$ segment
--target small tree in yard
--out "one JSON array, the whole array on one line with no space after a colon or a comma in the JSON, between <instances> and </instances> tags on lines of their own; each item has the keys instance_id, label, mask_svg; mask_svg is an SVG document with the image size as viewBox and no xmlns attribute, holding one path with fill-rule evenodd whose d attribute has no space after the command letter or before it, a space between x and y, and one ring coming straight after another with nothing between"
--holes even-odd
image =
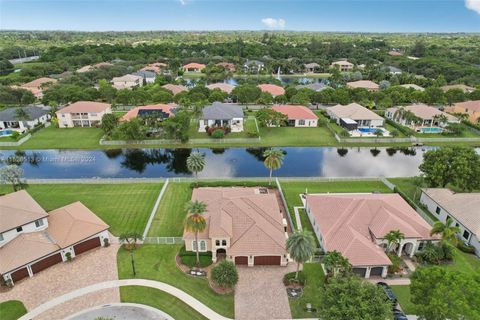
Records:
<instances>
[{"instance_id":1,"label":"small tree in yard","mask_svg":"<svg viewBox=\"0 0 480 320\"><path fill-rule=\"evenodd\" d=\"M196 184L198 187L198 172L202 171L204 169L205 165L205 155L199 152L192 152L189 156L186 161L188 170L194 173L195 175Z\"/></svg>"},{"instance_id":2,"label":"small tree in yard","mask_svg":"<svg viewBox=\"0 0 480 320\"><path fill-rule=\"evenodd\" d=\"M136 232L132 232L128 233L124 233L119 236L119 241L124 245L125 249L129 251L131 256L131 260L133 275L136 276L135 262L134 257L134 250L135 252L137 246L137 242L142 240L144 238L143 237L140 233Z\"/></svg>"},{"instance_id":3,"label":"small tree in yard","mask_svg":"<svg viewBox=\"0 0 480 320\"><path fill-rule=\"evenodd\" d=\"M0 182L4 183L8 183L12 185L14 191L17 191L21 189L23 185L21 181L23 177L24 172L22 168L16 165L7 165L7 166L0 168Z\"/></svg>"},{"instance_id":4,"label":"small tree in yard","mask_svg":"<svg viewBox=\"0 0 480 320\"><path fill-rule=\"evenodd\" d=\"M315 242L312 233L308 231L297 231L287 239L286 244L287 250L292 258L297 262L297 267L295 277L295 279L298 279L298 276L300 264L302 264L310 260L313 255L315 251Z\"/></svg>"},{"instance_id":5,"label":"small tree in yard","mask_svg":"<svg viewBox=\"0 0 480 320\"><path fill-rule=\"evenodd\" d=\"M277 149L269 149L264 152L263 156L265 157L264 164L270 171L269 178L269 185L271 184L272 178L272 174L273 170L279 169L281 166L283 161L284 155L284 154L283 150Z\"/></svg>"},{"instance_id":6,"label":"small tree in yard","mask_svg":"<svg viewBox=\"0 0 480 320\"><path fill-rule=\"evenodd\" d=\"M327 273L325 279L326 282L328 282L328 278L331 277L335 278L340 275L346 275L350 273L352 267L347 258L343 257L341 253L335 250L327 253L327 254L323 262Z\"/></svg>"},{"instance_id":7,"label":"small tree in yard","mask_svg":"<svg viewBox=\"0 0 480 320\"><path fill-rule=\"evenodd\" d=\"M460 228L453 225L453 220L448 218L445 224L440 221L436 221L432 227L430 234L432 235L439 234L441 235L442 239L442 241L446 242L450 242L454 244L454 245L458 244L458 239L456 234L460 232Z\"/></svg>"},{"instance_id":8,"label":"small tree in yard","mask_svg":"<svg viewBox=\"0 0 480 320\"><path fill-rule=\"evenodd\" d=\"M118 119L116 115L114 114L104 114L102 117L102 122L101 127L105 134L109 134L115 129L118 124Z\"/></svg>"},{"instance_id":9,"label":"small tree in yard","mask_svg":"<svg viewBox=\"0 0 480 320\"><path fill-rule=\"evenodd\" d=\"M207 205L203 202L197 200L195 201L189 201L186 205L186 210L188 213L185 223L185 230L195 233L196 255L196 267L198 268L200 264L199 254L199 250L198 233L203 231L206 227L206 220L203 216L203 213L206 211Z\"/></svg>"},{"instance_id":10,"label":"small tree in yard","mask_svg":"<svg viewBox=\"0 0 480 320\"><path fill-rule=\"evenodd\" d=\"M239 278L237 270L234 263L226 260L222 260L219 264L212 268L211 275L213 282L222 288L230 288L234 287L237 283Z\"/></svg>"}]
</instances>

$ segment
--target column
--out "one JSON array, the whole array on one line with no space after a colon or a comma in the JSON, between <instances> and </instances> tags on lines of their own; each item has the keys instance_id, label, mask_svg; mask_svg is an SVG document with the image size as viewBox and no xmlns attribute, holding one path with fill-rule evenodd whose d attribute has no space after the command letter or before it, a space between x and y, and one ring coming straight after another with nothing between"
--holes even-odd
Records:
<instances>
[{"instance_id":1,"label":"column","mask_svg":"<svg viewBox=\"0 0 480 320\"><path fill-rule=\"evenodd\" d=\"M27 265L27 270L29 274L29 277L33 277L33 272L31 268L31 265Z\"/></svg>"},{"instance_id":2,"label":"column","mask_svg":"<svg viewBox=\"0 0 480 320\"><path fill-rule=\"evenodd\" d=\"M388 273L388 267L386 266L384 266L382 272L382 278L386 278Z\"/></svg>"},{"instance_id":3,"label":"column","mask_svg":"<svg viewBox=\"0 0 480 320\"><path fill-rule=\"evenodd\" d=\"M365 278L370 278L371 267L367 267L366 269Z\"/></svg>"}]
</instances>

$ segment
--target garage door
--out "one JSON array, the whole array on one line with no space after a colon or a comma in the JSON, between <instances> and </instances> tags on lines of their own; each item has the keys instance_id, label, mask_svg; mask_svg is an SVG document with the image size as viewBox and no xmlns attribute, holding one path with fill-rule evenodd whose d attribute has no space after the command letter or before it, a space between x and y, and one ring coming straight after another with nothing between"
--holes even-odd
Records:
<instances>
[{"instance_id":1,"label":"garage door","mask_svg":"<svg viewBox=\"0 0 480 320\"><path fill-rule=\"evenodd\" d=\"M258 256L254 257L254 265L280 265L281 257L279 256Z\"/></svg>"},{"instance_id":2,"label":"garage door","mask_svg":"<svg viewBox=\"0 0 480 320\"><path fill-rule=\"evenodd\" d=\"M53 255L43 259L31 265L32 272L35 274L45 269L58 263L62 262L62 257L60 253Z\"/></svg>"},{"instance_id":3,"label":"garage door","mask_svg":"<svg viewBox=\"0 0 480 320\"><path fill-rule=\"evenodd\" d=\"M248 263L248 257L246 256L239 256L235 257L235 264L238 265L247 265Z\"/></svg>"},{"instance_id":4,"label":"garage door","mask_svg":"<svg viewBox=\"0 0 480 320\"><path fill-rule=\"evenodd\" d=\"M353 268L353 273L363 278L365 277L366 272L366 268Z\"/></svg>"},{"instance_id":5,"label":"garage door","mask_svg":"<svg viewBox=\"0 0 480 320\"><path fill-rule=\"evenodd\" d=\"M29 274L27 269L26 267L21 269L20 269L12 273L11 272L11 276L13 281L14 282L18 281L29 276Z\"/></svg>"},{"instance_id":6,"label":"garage door","mask_svg":"<svg viewBox=\"0 0 480 320\"><path fill-rule=\"evenodd\" d=\"M383 268L384 267L373 267L370 272L370 276L382 276Z\"/></svg>"},{"instance_id":7,"label":"garage door","mask_svg":"<svg viewBox=\"0 0 480 320\"><path fill-rule=\"evenodd\" d=\"M100 238L98 237L96 237L83 242L78 244L74 246L74 251L76 256L77 255L92 249L100 246L101 245Z\"/></svg>"}]
</instances>

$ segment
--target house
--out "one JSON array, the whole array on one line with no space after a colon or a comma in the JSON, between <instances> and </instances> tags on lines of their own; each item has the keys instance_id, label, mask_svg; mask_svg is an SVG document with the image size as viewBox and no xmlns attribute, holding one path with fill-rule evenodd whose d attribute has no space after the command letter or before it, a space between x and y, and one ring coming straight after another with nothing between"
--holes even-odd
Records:
<instances>
[{"instance_id":1,"label":"house","mask_svg":"<svg viewBox=\"0 0 480 320\"><path fill-rule=\"evenodd\" d=\"M418 85L414 84L404 84L399 86L404 88L411 89L412 89L420 91L424 91L426 90L422 87Z\"/></svg>"},{"instance_id":2,"label":"house","mask_svg":"<svg viewBox=\"0 0 480 320\"><path fill-rule=\"evenodd\" d=\"M139 87L143 86L143 77L136 75L130 74L129 74L119 77L115 77L112 79L112 83L113 87L119 90L122 89L130 89L134 87Z\"/></svg>"},{"instance_id":3,"label":"house","mask_svg":"<svg viewBox=\"0 0 480 320\"><path fill-rule=\"evenodd\" d=\"M108 62L102 62L92 65L87 65L80 68L75 71L78 73L83 73L88 72L95 69L100 68L113 66L113 64Z\"/></svg>"},{"instance_id":4,"label":"house","mask_svg":"<svg viewBox=\"0 0 480 320\"><path fill-rule=\"evenodd\" d=\"M185 72L201 72L206 66L206 65L198 63L190 63L182 66L182 70Z\"/></svg>"},{"instance_id":5,"label":"house","mask_svg":"<svg viewBox=\"0 0 480 320\"><path fill-rule=\"evenodd\" d=\"M331 87L321 82L316 82L318 83L313 83L301 85L297 85L295 88L299 90L304 88L312 90L318 92Z\"/></svg>"},{"instance_id":6,"label":"house","mask_svg":"<svg viewBox=\"0 0 480 320\"><path fill-rule=\"evenodd\" d=\"M379 85L372 81L368 80L358 80L360 81L347 82L346 86L351 89L362 88L366 89L369 91L378 91L379 89Z\"/></svg>"},{"instance_id":7,"label":"house","mask_svg":"<svg viewBox=\"0 0 480 320\"><path fill-rule=\"evenodd\" d=\"M266 92L271 94L274 97L285 94L285 89L282 87L277 85L271 84L261 84L257 86L262 92Z\"/></svg>"},{"instance_id":8,"label":"house","mask_svg":"<svg viewBox=\"0 0 480 320\"><path fill-rule=\"evenodd\" d=\"M185 230L183 234L186 251L195 251L198 246L200 252L212 251L213 262L223 258L233 262L237 265L275 265L286 266L288 262L288 256L286 250L286 241L288 237L286 220L283 215L275 193L265 188L239 187L206 187L193 189L192 201L198 200L204 202L207 206L207 211L203 216L207 220L206 229L198 234L198 245L195 240L195 233Z\"/></svg>"},{"instance_id":9,"label":"house","mask_svg":"<svg viewBox=\"0 0 480 320\"><path fill-rule=\"evenodd\" d=\"M451 219L460 230L458 234L458 238L465 243L474 247L476 252L476 255L480 257L480 193L457 193L445 188L429 188L427 189L422 189L422 193L420 198L420 202L427 207L430 212L440 221L444 223Z\"/></svg>"},{"instance_id":10,"label":"house","mask_svg":"<svg viewBox=\"0 0 480 320\"><path fill-rule=\"evenodd\" d=\"M333 68L337 68L341 71L344 72L348 72L353 70L354 66L354 64L349 62L346 60L340 60L332 63L331 66Z\"/></svg>"},{"instance_id":11,"label":"house","mask_svg":"<svg viewBox=\"0 0 480 320\"><path fill-rule=\"evenodd\" d=\"M400 56L404 55L400 52L396 50L392 50L387 53L391 56Z\"/></svg>"},{"instance_id":12,"label":"house","mask_svg":"<svg viewBox=\"0 0 480 320\"><path fill-rule=\"evenodd\" d=\"M19 87L20 89L24 89L30 91L36 98L41 99L43 96L43 90L48 87L48 85L56 83L57 81L56 79L45 77L43 77L24 84Z\"/></svg>"},{"instance_id":13,"label":"house","mask_svg":"<svg viewBox=\"0 0 480 320\"><path fill-rule=\"evenodd\" d=\"M229 94L232 92L235 87L235 86L232 85L227 83L216 83L205 86L209 89L212 90L218 89Z\"/></svg>"},{"instance_id":14,"label":"house","mask_svg":"<svg viewBox=\"0 0 480 320\"><path fill-rule=\"evenodd\" d=\"M50 113L50 107L42 106L27 106L23 107L9 108L0 111L0 130L9 129L22 133L23 133L30 129L31 129L40 124L44 124L51 119ZM26 115L26 118L21 118L18 113L20 109L24 111Z\"/></svg>"},{"instance_id":15,"label":"house","mask_svg":"<svg viewBox=\"0 0 480 320\"><path fill-rule=\"evenodd\" d=\"M453 106L445 108L445 111L451 113L456 113L465 114L468 116L468 120L473 123L478 123L478 122L480 118L480 100L473 100L475 101L470 101L455 103Z\"/></svg>"},{"instance_id":16,"label":"house","mask_svg":"<svg viewBox=\"0 0 480 320\"><path fill-rule=\"evenodd\" d=\"M93 70L93 66L89 65L85 65L87 66L84 66L80 68L75 71L77 73L85 73L90 71Z\"/></svg>"},{"instance_id":17,"label":"house","mask_svg":"<svg viewBox=\"0 0 480 320\"><path fill-rule=\"evenodd\" d=\"M149 64L139 70L140 71L151 71L157 73L155 74L160 74L162 71L163 68L164 70L167 66L167 64L157 62L159 63L155 63Z\"/></svg>"},{"instance_id":18,"label":"house","mask_svg":"<svg viewBox=\"0 0 480 320\"><path fill-rule=\"evenodd\" d=\"M99 218L84 205L80 202L75 202L48 213L24 190L0 196L0 273L3 280L12 285L24 278L31 277L43 270L58 263L68 261L89 250L108 244L109 240L108 225Z\"/></svg>"},{"instance_id":19,"label":"house","mask_svg":"<svg viewBox=\"0 0 480 320\"><path fill-rule=\"evenodd\" d=\"M134 118L139 117L155 114L164 119L174 116L177 111L178 106L175 104L158 104L154 105L139 106L134 108L130 110L120 118L120 121L128 121Z\"/></svg>"},{"instance_id":20,"label":"house","mask_svg":"<svg viewBox=\"0 0 480 320\"><path fill-rule=\"evenodd\" d=\"M402 74L402 70L396 67L392 66L388 66L387 68L389 73L393 75L397 75Z\"/></svg>"},{"instance_id":21,"label":"house","mask_svg":"<svg viewBox=\"0 0 480 320\"><path fill-rule=\"evenodd\" d=\"M308 108L304 106L300 105L274 105L272 109L283 114L287 116L288 122L288 126L299 127L317 127L318 123L318 117Z\"/></svg>"},{"instance_id":22,"label":"house","mask_svg":"<svg viewBox=\"0 0 480 320\"><path fill-rule=\"evenodd\" d=\"M100 62L93 65L94 68L100 68L109 67L113 66L113 64L109 62Z\"/></svg>"},{"instance_id":23,"label":"house","mask_svg":"<svg viewBox=\"0 0 480 320\"><path fill-rule=\"evenodd\" d=\"M236 70L235 64L234 63L224 62L220 62L215 65L221 67L230 72L235 72Z\"/></svg>"},{"instance_id":24,"label":"house","mask_svg":"<svg viewBox=\"0 0 480 320\"><path fill-rule=\"evenodd\" d=\"M335 120L338 124L344 127L348 125L348 129L353 130L357 129L359 127L379 127L383 126L384 122L384 118L383 118L374 112L356 103L352 103L347 105L338 105L331 107L326 108L327 113L330 118ZM350 127L353 123L355 127Z\"/></svg>"},{"instance_id":25,"label":"house","mask_svg":"<svg viewBox=\"0 0 480 320\"><path fill-rule=\"evenodd\" d=\"M153 71L140 70L134 73L133 74L133 75L141 77L143 79L142 81L142 85L144 80L146 84L154 83L156 79L157 74Z\"/></svg>"},{"instance_id":26,"label":"house","mask_svg":"<svg viewBox=\"0 0 480 320\"><path fill-rule=\"evenodd\" d=\"M463 91L465 93L470 93L476 90L475 88L462 84L455 84L453 85L446 85L441 87L441 89L445 92L452 89L459 89Z\"/></svg>"},{"instance_id":27,"label":"house","mask_svg":"<svg viewBox=\"0 0 480 320\"><path fill-rule=\"evenodd\" d=\"M438 236L430 236L431 226L422 219L420 215L398 194L307 194L303 199L305 210L322 249L327 252L336 250L349 260L355 274L365 278L376 276L386 277L388 266L392 264L385 251L389 245L384 236L392 230L398 230L403 233L404 237L397 246L390 249L399 256L404 255L411 257L418 251L422 250L427 241L438 241Z\"/></svg>"},{"instance_id":28,"label":"house","mask_svg":"<svg viewBox=\"0 0 480 320\"><path fill-rule=\"evenodd\" d=\"M79 101L68 105L68 106L57 111L56 114L57 115L59 128L86 127L94 127L100 125L104 114L112 113L111 106L110 104L90 101Z\"/></svg>"},{"instance_id":29,"label":"house","mask_svg":"<svg viewBox=\"0 0 480 320\"><path fill-rule=\"evenodd\" d=\"M320 67L321 66L317 63L309 63L304 65L305 71L308 73L315 73Z\"/></svg>"},{"instance_id":30,"label":"house","mask_svg":"<svg viewBox=\"0 0 480 320\"><path fill-rule=\"evenodd\" d=\"M259 73L265 69L265 65L263 62L256 60L250 60L246 59L248 60L243 64L244 72L249 73Z\"/></svg>"},{"instance_id":31,"label":"house","mask_svg":"<svg viewBox=\"0 0 480 320\"><path fill-rule=\"evenodd\" d=\"M199 121L199 132L206 132L207 127L230 127L231 132L243 132L244 115L243 110L241 106L236 104L231 104L216 102L215 101L212 105L208 106L203 109L202 114Z\"/></svg>"},{"instance_id":32,"label":"house","mask_svg":"<svg viewBox=\"0 0 480 320\"><path fill-rule=\"evenodd\" d=\"M459 120L455 117L434 107L423 104L415 104L407 106L388 108L385 112L385 117L402 125L416 129L420 132L427 132L434 133L441 132L441 130L432 130L422 127L430 127L435 126L440 127L444 127L451 123L459 123ZM405 113L415 116L418 119L413 119ZM445 116L445 122L440 118Z\"/></svg>"},{"instance_id":33,"label":"house","mask_svg":"<svg viewBox=\"0 0 480 320\"><path fill-rule=\"evenodd\" d=\"M166 84L161 87L166 89L170 91L174 96L179 93L184 91L188 91L187 87L186 87L182 85L170 84Z\"/></svg>"}]
</instances>

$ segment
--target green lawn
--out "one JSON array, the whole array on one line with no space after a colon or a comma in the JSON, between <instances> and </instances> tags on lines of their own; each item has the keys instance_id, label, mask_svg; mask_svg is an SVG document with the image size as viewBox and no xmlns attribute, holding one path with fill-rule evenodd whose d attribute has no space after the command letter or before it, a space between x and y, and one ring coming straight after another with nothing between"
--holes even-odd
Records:
<instances>
[{"instance_id":1,"label":"green lawn","mask_svg":"<svg viewBox=\"0 0 480 320\"><path fill-rule=\"evenodd\" d=\"M76 201L80 201L111 226L109 231L118 236L120 233L132 231L143 232L156 199L161 189L162 184L144 183L146 184L135 183L127 184L32 184L27 187L27 191L47 212ZM1 185L0 190L3 193L12 191L11 186Z\"/></svg>"},{"instance_id":2,"label":"green lawn","mask_svg":"<svg viewBox=\"0 0 480 320\"><path fill-rule=\"evenodd\" d=\"M260 145L265 146L335 146L337 143L331 131L327 127L304 128L287 127L271 128L261 127L260 132L261 140Z\"/></svg>"},{"instance_id":3,"label":"green lawn","mask_svg":"<svg viewBox=\"0 0 480 320\"><path fill-rule=\"evenodd\" d=\"M411 295L410 292L410 286L406 285L391 285L392 289L396 296L401 307L405 314L415 314L415 306L410 300Z\"/></svg>"},{"instance_id":4,"label":"green lawn","mask_svg":"<svg viewBox=\"0 0 480 320\"><path fill-rule=\"evenodd\" d=\"M21 301L15 300L11 300L0 303L0 319L3 320L15 320L27 313L27 311L25 307Z\"/></svg>"},{"instance_id":5,"label":"green lawn","mask_svg":"<svg viewBox=\"0 0 480 320\"><path fill-rule=\"evenodd\" d=\"M324 279L324 274L320 264L318 263L308 263L304 265L303 272L306 278L306 282L303 295L298 299L289 299L289 302L292 315L293 318L309 318L318 317L321 315L317 313L306 312L305 309L307 303L311 303L313 308L318 308L318 302L320 293L323 289Z\"/></svg>"},{"instance_id":6,"label":"green lawn","mask_svg":"<svg viewBox=\"0 0 480 320\"><path fill-rule=\"evenodd\" d=\"M175 260L176 255L180 249L182 245L144 245L135 252L135 260L136 264L137 278L157 280L167 283L180 289L193 296L212 309L221 314L227 317L234 318L234 294L221 295L217 294L210 288L206 279L189 277L177 268ZM130 255L124 248L119 250L117 257L120 279L128 279L133 277L132 273ZM138 303L152 303L153 297L146 295L135 295ZM184 317L178 317L178 319L189 319Z\"/></svg>"},{"instance_id":7,"label":"green lawn","mask_svg":"<svg viewBox=\"0 0 480 320\"><path fill-rule=\"evenodd\" d=\"M183 233L183 223L186 216L185 205L191 198L192 192L191 183L178 183L170 182L163 196L154 218L148 234L148 236L157 237L173 236L177 237L181 237Z\"/></svg>"},{"instance_id":8,"label":"green lawn","mask_svg":"<svg viewBox=\"0 0 480 320\"><path fill-rule=\"evenodd\" d=\"M157 289L139 286L128 286L124 287L120 287L121 302L138 303L150 306L156 308L165 312L175 319L186 319L199 320L206 319L202 315L179 299L169 294Z\"/></svg>"}]
</instances>

